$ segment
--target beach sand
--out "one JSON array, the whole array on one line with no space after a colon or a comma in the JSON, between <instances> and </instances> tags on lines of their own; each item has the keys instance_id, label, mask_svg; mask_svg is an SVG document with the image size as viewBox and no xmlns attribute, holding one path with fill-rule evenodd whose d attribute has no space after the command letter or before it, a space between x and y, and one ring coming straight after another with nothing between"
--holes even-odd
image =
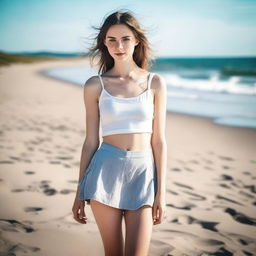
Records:
<instances>
[{"instance_id":1,"label":"beach sand","mask_svg":"<svg viewBox=\"0 0 256 256\"><path fill-rule=\"evenodd\" d=\"M38 71L51 68L86 64L88 60L81 58L65 59L28 64L16 64L0 68L0 89L1 114L0 147L1 151L0 166L0 191L1 199L0 222L1 230L0 255L77 256L81 255L96 256L104 255L103 244L89 205L84 206L89 223L83 225L73 221L72 208L78 180L80 155L85 135L85 119L82 87L41 75ZM211 119L178 114L168 113L166 132L168 151L167 189L166 193L167 205L166 219L159 225L154 225L149 256L168 255L203 255L256 255L256 129L227 127L217 125L212 123Z\"/></svg>"}]
</instances>

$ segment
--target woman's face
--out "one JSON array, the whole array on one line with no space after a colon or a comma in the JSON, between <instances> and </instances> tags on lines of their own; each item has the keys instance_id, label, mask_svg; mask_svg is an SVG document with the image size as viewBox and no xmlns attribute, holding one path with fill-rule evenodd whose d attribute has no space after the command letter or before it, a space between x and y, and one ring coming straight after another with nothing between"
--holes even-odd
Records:
<instances>
[{"instance_id":1,"label":"woman's face","mask_svg":"<svg viewBox=\"0 0 256 256\"><path fill-rule=\"evenodd\" d=\"M104 43L108 50L110 55L116 60L126 59L128 57L132 57L134 50L134 48L139 42L135 37L132 31L125 25L121 24L116 24L118 25L112 25L108 30L105 38Z\"/></svg>"}]
</instances>

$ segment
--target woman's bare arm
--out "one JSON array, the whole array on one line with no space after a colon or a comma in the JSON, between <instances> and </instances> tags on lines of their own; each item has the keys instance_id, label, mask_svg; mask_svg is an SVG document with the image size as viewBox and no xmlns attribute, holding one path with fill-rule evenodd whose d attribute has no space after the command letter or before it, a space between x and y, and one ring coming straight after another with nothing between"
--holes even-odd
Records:
<instances>
[{"instance_id":1,"label":"woman's bare arm","mask_svg":"<svg viewBox=\"0 0 256 256\"><path fill-rule=\"evenodd\" d=\"M87 80L83 88L83 94L85 109L85 115L86 125L85 123L86 129L85 140L83 144L80 161L80 166L79 177L78 182L80 182L83 176L84 172L88 165L93 155L97 149L99 145L100 140L99 139L99 121L98 98L98 88L99 88L98 84L99 82L97 77L93 76ZM79 187L78 185L76 197L78 197L79 191Z\"/></svg>"},{"instance_id":2,"label":"woman's bare arm","mask_svg":"<svg viewBox=\"0 0 256 256\"><path fill-rule=\"evenodd\" d=\"M151 142L153 152L157 170L157 179L158 189L157 193L165 195L166 181L167 157L167 148L165 135L166 119L167 92L166 83L164 79L159 75L155 74L152 80L152 88L154 91L154 109L153 132Z\"/></svg>"}]
</instances>

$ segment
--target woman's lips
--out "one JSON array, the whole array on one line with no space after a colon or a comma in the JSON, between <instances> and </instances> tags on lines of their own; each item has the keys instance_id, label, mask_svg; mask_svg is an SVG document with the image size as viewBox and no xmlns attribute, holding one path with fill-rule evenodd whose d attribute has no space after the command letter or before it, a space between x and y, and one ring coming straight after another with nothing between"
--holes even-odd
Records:
<instances>
[{"instance_id":1,"label":"woman's lips","mask_svg":"<svg viewBox=\"0 0 256 256\"><path fill-rule=\"evenodd\" d=\"M118 56L121 56L125 54L126 53L114 53Z\"/></svg>"}]
</instances>

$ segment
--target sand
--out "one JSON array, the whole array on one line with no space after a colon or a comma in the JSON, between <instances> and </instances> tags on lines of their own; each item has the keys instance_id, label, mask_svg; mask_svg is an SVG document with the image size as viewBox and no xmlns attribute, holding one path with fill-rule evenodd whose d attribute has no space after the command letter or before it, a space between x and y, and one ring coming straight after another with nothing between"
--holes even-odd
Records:
<instances>
[{"instance_id":1,"label":"sand","mask_svg":"<svg viewBox=\"0 0 256 256\"><path fill-rule=\"evenodd\" d=\"M0 222L1 231L0 248L0 255L77 256L81 255L96 256L104 255L104 249L98 229L89 206L84 207L89 222L85 225L75 222L72 216L72 207L77 185L81 150L85 135L85 120L82 87L40 75L39 71L50 68L88 64L85 58L68 59L27 64L16 64L0 68L1 125L0 136L0 191L1 199ZM166 133L168 153L167 188L166 192L167 206L166 219L159 225L154 225L149 256L172 255L256 255L256 129L227 127L213 124L211 119L171 113L167 113Z\"/></svg>"}]
</instances>

